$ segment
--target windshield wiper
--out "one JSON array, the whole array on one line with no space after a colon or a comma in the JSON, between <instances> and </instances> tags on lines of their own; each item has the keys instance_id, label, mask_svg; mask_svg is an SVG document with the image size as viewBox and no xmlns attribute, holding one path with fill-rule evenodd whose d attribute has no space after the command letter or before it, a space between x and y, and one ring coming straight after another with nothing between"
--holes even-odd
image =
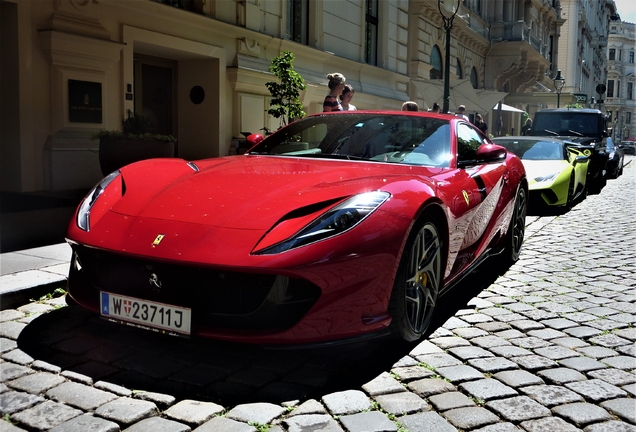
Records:
<instances>
[{"instance_id":1,"label":"windshield wiper","mask_svg":"<svg viewBox=\"0 0 636 432\"><path fill-rule=\"evenodd\" d=\"M550 134L557 136L559 135L558 133L547 129L544 129L544 131Z\"/></svg>"},{"instance_id":2,"label":"windshield wiper","mask_svg":"<svg viewBox=\"0 0 636 432\"><path fill-rule=\"evenodd\" d=\"M570 130L567 131L575 135L580 136L585 136L581 133L576 131Z\"/></svg>"}]
</instances>

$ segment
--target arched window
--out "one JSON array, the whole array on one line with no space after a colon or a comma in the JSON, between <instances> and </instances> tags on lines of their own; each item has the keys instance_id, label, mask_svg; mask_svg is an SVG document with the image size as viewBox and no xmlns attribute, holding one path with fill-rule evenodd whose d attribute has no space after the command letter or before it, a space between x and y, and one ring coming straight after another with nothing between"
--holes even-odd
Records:
<instances>
[{"instance_id":1,"label":"arched window","mask_svg":"<svg viewBox=\"0 0 636 432\"><path fill-rule=\"evenodd\" d=\"M473 67L471 70L470 77L470 81L474 89L477 89L478 87L478 77L476 69Z\"/></svg>"},{"instance_id":2,"label":"arched window","mask_svg":"<svg viewBox=\"0 0 636 432\"><path fill-rule=\"evenodd\" d=\"M430 72L430 79L442 79L443 72L441 52L437 46L433 46L430 57L430 64L432 68Z\"/></svg>"},{"instance_id":3,"label":"arched window","mask_svg":"<svg viewBox=\"0 0 636 432\"><path fill-rule=\"evenodd\" d=\"M463 79L463 69L461 63L459 59L457 59L456 62L456 74L458 79Z\"/></svg>"}]
</instances>

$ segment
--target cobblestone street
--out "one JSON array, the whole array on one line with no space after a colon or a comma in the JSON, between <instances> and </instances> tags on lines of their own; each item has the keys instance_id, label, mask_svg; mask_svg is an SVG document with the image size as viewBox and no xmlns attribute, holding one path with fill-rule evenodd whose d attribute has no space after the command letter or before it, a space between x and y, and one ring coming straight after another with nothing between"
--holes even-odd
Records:
<instances>
[{"instance_id":1,"label":"cobblestone street","mask_svg":"<svg viewBox=\"0 0 636 432\"><path fill-rule=\"evenodd\" d=\"M452 310L452 301L461 295L453 293L442 299L453 312L426 340L409 349L380 342L337 347L327 350L274 350L171 338L107 323L75 307L65 307L64 297L40 301L0 312L0 431L45 430L60 432L175 432L179 431L362 432L388 431L435 432L457 431L502 432L636 431L636 195L636 168L633 156L627 156L623 176L609 182L600 195L593 195L560 216L529 216L521 259L508 272Z\"/></svg>"}]
</instances>

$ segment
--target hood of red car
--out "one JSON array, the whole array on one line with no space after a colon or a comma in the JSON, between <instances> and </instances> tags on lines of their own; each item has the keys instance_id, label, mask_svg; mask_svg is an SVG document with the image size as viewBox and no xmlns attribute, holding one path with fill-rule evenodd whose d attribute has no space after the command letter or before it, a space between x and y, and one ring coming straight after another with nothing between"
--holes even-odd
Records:
<instances>
[{"instance_id":1,"label":"hood of red car","mask_svg":"<svg viewBox=\"0 0 636 432\"><path fill-rule=\"evenodd\" d=\"M262 156L238 156L196 162L199 172L187 167L186 162L174 160L162 162L155 160L147 164L143 162L121 169L126 191L122 199L110 210L123 215L238 229L268 229L290 211L309 205L347 197L363 192L381 189L408 174L412 180L413 169L419 170L423 176L430 174L427 168L369 162L330 160L308 160L297 158Z\"/></svg>"}]
</instances>

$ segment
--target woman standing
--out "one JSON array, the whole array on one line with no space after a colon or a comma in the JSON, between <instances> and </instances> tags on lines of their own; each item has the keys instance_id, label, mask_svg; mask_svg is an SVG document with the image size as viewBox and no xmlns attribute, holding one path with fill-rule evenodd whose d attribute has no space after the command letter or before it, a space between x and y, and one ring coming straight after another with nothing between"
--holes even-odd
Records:
<instances>
[{"instance_id":1,"label":"woman standing","mask_svg":"<svg viewBox=\"0 0 636 432\"><path fill-rule=\"evenodd\" d=\"M344 111L352 111L357 109L351 102L355 92L352 86L348 84L345 84L344 88L340 97L341 105Z\"/></svg>"},{"instance_id":2,"label":"woman standing","mask_svg":"<svg viewBox=\"0 0 636 432\"><path fill-rule=\"evenodd\" d=\"M528 131L532 128L532 124L533 122L531 118L528 118L526 121L525 125L521 128L521 135L527 135Z\"/></svg>"},{"instance_id":3,"label":"woman standing","mask_svg":"<svg viewBox=\"0 0 636 432\"><path fill-rule=\"evenodd\" d=\"M328 80L328 86L331 92L325 98L323 104L323 112L342 111L343 109L338 98L342 93L344 89L346 78L342 74L338 73L332 73L327 76Z\"/></svg>"},{"instance_id":4,"label":"woman standing","mask_svg":"<svg viewBox=\"0 0 636 432\"><path fill-rule=\"evenodd\" d=\"M475 115L475 126L481 130L484 134L484 135L488 136L488 127L481 114L477 113Z\"/></svg>"}]
</instances>

